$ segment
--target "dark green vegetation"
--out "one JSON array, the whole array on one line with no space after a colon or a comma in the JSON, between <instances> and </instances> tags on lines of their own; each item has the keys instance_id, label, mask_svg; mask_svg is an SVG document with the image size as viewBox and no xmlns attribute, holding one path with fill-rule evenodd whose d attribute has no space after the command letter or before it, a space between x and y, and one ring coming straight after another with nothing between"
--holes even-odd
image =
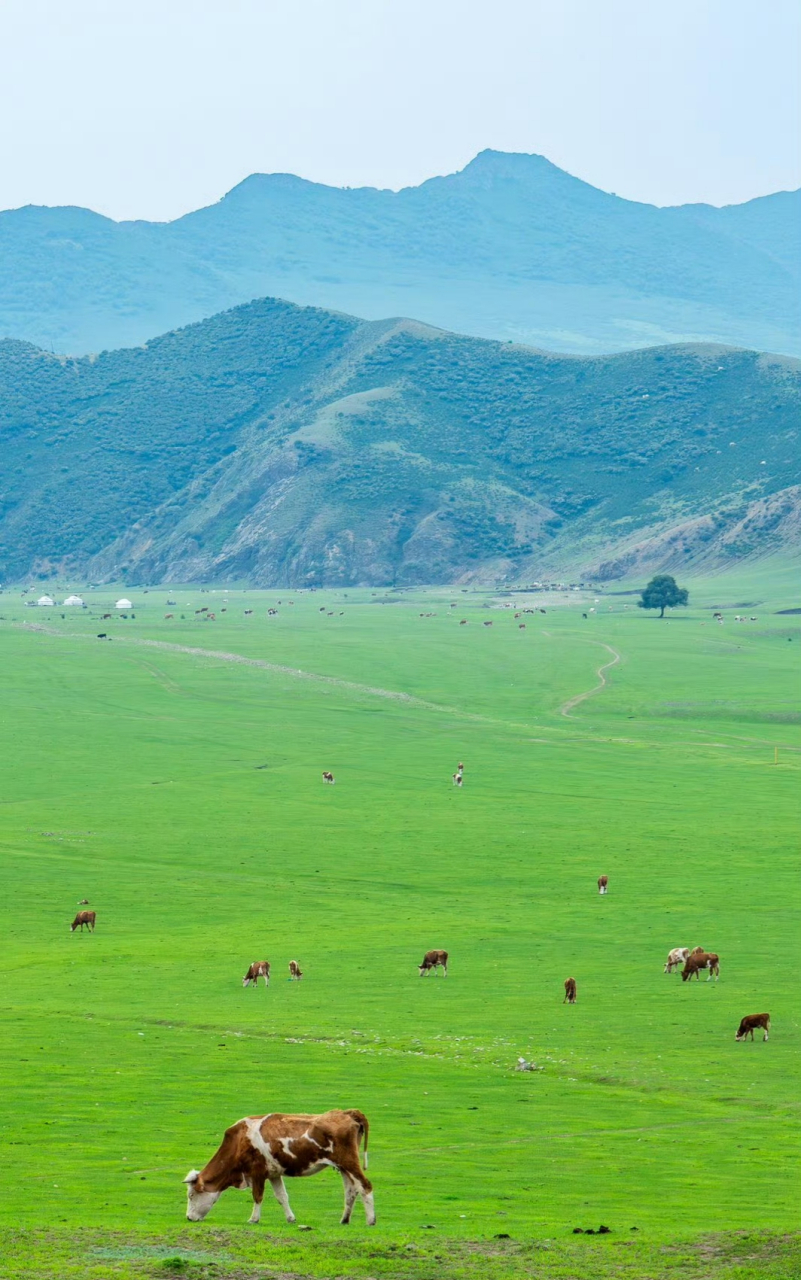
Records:
<instances>
[{"instance_id":1,"label":"dark green vegetation","mask_svg":"<svg viewBox=\"0 0 801 1280\"><path fill-rule=\"evenodd\" d=\"M667 347L596 358L544 355L526 348L451 335L410 322L367 323L344 315L264 299L153 341L146 346L71 361L13 341L0 344L0 573L5 580L76 570L90 581L243 581L272 585L538 580L547 574L612 578L637 569L725 563L764 553L796 537L801 526L798 362L710 346Z\"/></svg>"},{"instance_id":2,"label":"dark green vegetation","mask_svg":"<svg viewBox=\"0 0 801 1280\"><path fill-rule=\"evenodd\" d=\"M797 564L743 579L690 580L691 606L660 623L625 596L593 598L425 593L200 594L132 593L137 619L98 621L113 595L96 592L90 611L37 611L35 632L18 594L0 599L3 761L0 789L3 1038L0 1042L0 1129L4 1186L0 1218L10 1229L6 1276L312 1275L318 1277L659 1277L726 1280L797 1275L797 1173L801 1071L797 933L800 716L796 702L800 621L774 611L797 607ZM340 1180L325 1173L289 1187L304 1235L284 1225L277 1205L266 1204L262 1228L247 1228L248 1196L228 1191L204 1225L185 1224L182 1176L211 1155L226 1124L251 1111L359 1105L369 1115L379 1226L339 1228ZM700 944L720 952L721 981L686 984L662 971L669 947ZM734 1043L741 1015L765 1010L773 1016L770 1042ZM450 949L449 978L418 978L417 963L432 945ZM270 989L242 990L240 977L254 958L274 963ZM70 935L68 925L82 897L97 911L97 933ZM565 976L578 978L578 1004L562 1005ZM544 1070L520 1075L511 1069L521 1053ZM450 785L456 761L466 762L464 789ZM304 981L288 982L288 959L300 960ZM605 1223L608 1237L571 1235ZM756 622L734 623L745 601ZM597 895L598 874L609 875L609 895ZM321 769L332 768L338 785L322 786Z\"/></svg>"},{"instance_id":3,"label":"dark green vegetation","mask_svg":"<svg viewBox=\"0 0 801 1280\"><path fill-rule=\"evenodd\" d=\"M679 587L672 575L655 575L646 586L642 592L639 607L649 610L658 608L660 612L660 618L664 618L665 608L674 608L678 606L686 606L688 602L688 590Z\"/></svg>"},{"instance_id":4,"label":"dark green vegetation","mask_svg":"<svg viewBox=\"0 0 801 1280\"><path fill-rule=\"evenodd\" d=\"M333 189L283 174L253 175L214 205L167 224L114 222L82 208L25 208L0 214L0 333L72 354L133 344L261 295L272 295L376 318L410 315L445 328L566 351L593 353L680 341L707 340L801 355L801 192L783 192L722 209L701 205L659 209L601 192L537 156L484 151L461 172L401 191Z\"/></svg>"}]
</instances>

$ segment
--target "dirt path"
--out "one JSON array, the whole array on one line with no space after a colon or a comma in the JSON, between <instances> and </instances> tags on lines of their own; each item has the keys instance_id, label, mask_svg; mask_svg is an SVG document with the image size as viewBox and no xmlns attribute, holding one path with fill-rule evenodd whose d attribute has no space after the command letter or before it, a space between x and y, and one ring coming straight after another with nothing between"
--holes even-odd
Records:
<instances>
[{"instance_id":1,"label":"dirt path","mask_svg":"<svg viewBox=\"0 0 801 1280\"><path fill-rule=\"evenodd\" d=\"M598 643L612 656L611 660L603 664L597 669L596 674L599 680L598 684L588 691L576 695L564 703L560 709L562 717L573 718L570 713L579 704L604 688L607 682L604 674L607 670L621 661L621 655L611 646L602 642L592 642Z\"/></svg>"}]
</instances>

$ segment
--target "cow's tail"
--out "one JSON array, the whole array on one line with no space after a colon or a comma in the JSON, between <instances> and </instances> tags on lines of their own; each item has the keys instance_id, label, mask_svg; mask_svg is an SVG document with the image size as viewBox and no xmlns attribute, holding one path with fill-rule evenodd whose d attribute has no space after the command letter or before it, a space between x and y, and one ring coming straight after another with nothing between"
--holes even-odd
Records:
<instances>
[{"instance_id":1,"label":"cow's tail","mask_svg":"<svg viewBox=\"0 0 801 1280\"><path fill-rule=\"evenodd\" d=\"M366 1116L361 1111L354 1109L349 1109L347 1113L352 1117L359 1127L359 1133L357 1144L363 1139L363 1163L366 1171L368 1167L368 1153L369 1123Z\"/></svg>"}]
</instances>

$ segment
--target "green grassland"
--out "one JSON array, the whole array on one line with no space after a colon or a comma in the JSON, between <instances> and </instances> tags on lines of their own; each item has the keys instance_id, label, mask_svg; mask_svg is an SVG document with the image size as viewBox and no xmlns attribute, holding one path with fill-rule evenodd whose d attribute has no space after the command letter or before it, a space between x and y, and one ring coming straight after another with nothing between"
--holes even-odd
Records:
<instances>
[{"instance_id":1,"label":"green grassland","mask_svg":"<svg viewBox=\"0 0 801 1280\"><path fill-rule=\"evenodd\" d=\"M99 621L114 594L89 592L90 610L29 610L16 591L0 596L3 761L0 794L3 1026L0 1093L5 1276L273 1275L448 1276L793 1276L801 1263L796 1236L801 1083L797 935L801 720L797 703L801 620L776 611L797 605L795 566L788 564L691 583L691 605L660 622L627 596L573 597L433 592L201 592L196 588L134 592L135 618ZM341 1180L328 1174L288 1184L302 1235L268 1201L260 1227L247 1227L249 1196L229 1191L203 1225L185 1223L182 1176L211 1157L225 1126L247 1113L356 1106L367 1112L379 1226L368 1232L359 1205L350 1228L339 1227ZM668 948L698 943L721 953L721 981L686 984L662 971ZM739 1017L768 1009L773 1021L770 1042L734 1043ZM451 951L449 978L419 978L416 965L430 946ZM274 967L270 989L242 990L246 965L266 956ZM67 926L84 896L99 914L96 934L70 934ZM578 1004L561 1003L566 976L578 978ZM571 1234L603 1223L612 1231L600 1239ZM458 759L467 765L462 791L449 780ZM288 960L300 960L304 981L288 982ZM521 1053L544 1069L515 1074ZM609 875L609 895L598 897L598 874Z\"/></svg>"}]
</instances>

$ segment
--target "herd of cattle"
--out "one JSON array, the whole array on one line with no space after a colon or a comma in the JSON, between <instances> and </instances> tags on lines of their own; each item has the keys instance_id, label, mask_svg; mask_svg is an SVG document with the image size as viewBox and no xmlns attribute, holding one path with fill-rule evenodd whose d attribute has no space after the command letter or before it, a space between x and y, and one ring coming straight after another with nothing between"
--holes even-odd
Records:
<instances>
[{"instance_id":1,"label":"herd of cattle","mask_svg":"<svg viewBox=\"0 0 801 1280\"><path fill-rule=\"evenodd\" d=\"M369 1122L361 1110L333 1110L320 1114L272 1114L245 1117L226 1130L221 1145L202 1170L192 1170L184 1180L187 1187L187 1220L194 1222L204 1219L226 1188L250 1189L254 1205L249 1223L259 1222L265 1186L268 1182L289 1223L295 1222L283 1178L309 1176L326 1168L336 1169L343 1179L344 1207L341 1223L348 1224L356 1198L362 1199L368 1226L376 1223L373 1186L360 1165L359 1150L363 1140L364 1166L366 1170ZM700 979L700 971L707 970L707 981L720 978L720 955L702 949L681 947L670 950L663 971L668 974L681 967L682 980ZM742 1017L734 1040L754 1039L755 1030L762 1029L764 1042L769 1038L770 1014L762 1013ZM428 950L418 968L420 978L441 968L447 978L449 953L441 949ZM251 963L242 980L243 987L257 986L260 978L269 987L271 964L265 960ZM70 927L72 932L95 929L96 912L80 909ZM577 1004L577 981L573 976L564 980L564 1003ZM301 980L304 975L297 961L289 961L289 980ZM454 786L462 787L465 766L460 762L452 778ZM600 896L608 893L608 877L602 874L596 882ZM520 1058L515 1070L537 1070L536 1066ZM323 783L333 784L335 780L331 772L323 771ZM88 899L81 900L79 908L89 907Z\"/></svg>"}]
</instances>

